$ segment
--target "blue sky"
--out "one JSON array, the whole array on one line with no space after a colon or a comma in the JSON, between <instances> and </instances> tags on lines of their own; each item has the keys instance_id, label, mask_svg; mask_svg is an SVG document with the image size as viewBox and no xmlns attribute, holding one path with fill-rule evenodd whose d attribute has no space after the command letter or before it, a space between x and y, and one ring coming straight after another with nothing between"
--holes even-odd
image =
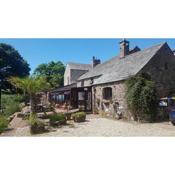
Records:
<instances>
[{"instance_id":1,"label":"blue sky","mask_svg":"<svg viewBox=\"0 0 175 175\"><path fill-rule=\"evenodd\" d=\"M19 52L23 57L29 63L32 70L31 73L40 63L47 63L50 61L61 61L65 64L69 62L91 63L92 55L102 60L102 62L109 59L114 56L118 55L119 51L119 44L118 44L121 39L0 39L0 43L4 43L9 44L19 51ZM172 49L175 49L175 39L126 39L130 41L130 47L132 48L137 45L142 49L152 46L152 45L161 43L166 41Z\"/></svg>"}]
</instances>

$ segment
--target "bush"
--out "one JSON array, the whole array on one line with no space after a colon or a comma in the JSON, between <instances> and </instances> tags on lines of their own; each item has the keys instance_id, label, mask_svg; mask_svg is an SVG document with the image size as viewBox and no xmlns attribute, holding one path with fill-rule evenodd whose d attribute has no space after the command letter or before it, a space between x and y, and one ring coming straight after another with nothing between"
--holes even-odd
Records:
<instances>
[{"instance_id":1,"label":"bush","mask_svg":"<svg viewBox=\"0 0 175 175\"><path fill-rule=\"evenodd\" d=\"M126 98L128 106L132 113L134 114L136 120L147 121L151 122L155 120L157 108L157 97L156 88L155 84L148 75L144 74L142 75L136 76L131 78L126 81L126 88L127 86L126 93Z\"/></svg>"},{"instance_id":2,"label":"bush","mask_svg":"<svg viewBox=\"0 0 175 175\"><path fill-rule=\"evenodd\" d=\"M9 124L7 117L6 117L2 115L0 115L0 133L2 133L8 126L8 122Z\"/></svg>"},{"instance_id":3,"label":"bush","mask_svg":"<svg viewBox=\"0 0 175 175\"><path fill-rule=\"evenodd\" d=\"M20 108L19 104L14 103L13 105L11 104L10 104L6 107L4 111L4 115L6 115L8 117L16 112L20 112L21 108Z\"/></svg>"},{"instance_id":4,"label":"bush","mask_svg":"<svg viewBox=\"0 0 175 175\"><path fill-rule=\"evenodd\" d=\"M30 130L31 134L35 134L42 133L45 131L45 125L42 121L38 120L38 117L37 119L36 114L33 114L29 116L29 118Z\"/></svg>"},{"instance_id":5,"label":"bush","mask_svg":"<svg viewBox=\"0 0 175 175\"><path fill-rule=\"evenodd\" d=\"M72 114L72 117L75 122L85 122L86 117L86 113L84 112L79 112Z\"/></svg>"},{"instance_id":6,"label":"bush","mask_svg":"<svg viewBox=\"0 0 175 175\"><path fill-rule=\"evenodd\" d=\"M19 105L23 102L24 98L24 97L20 95L8 94L3 94L2 97L2 102L3 114L8 117L13 114L13 113L18 112L21 110L21 105Z\"/></svg>"},{"instance_id":7,"label":"bush","mask_svg":"<svg viewBox=\"0 0 175 175\"><path fill-rule=\"evenodd\" d=\"M61 124L66 124L66 116L64 114L60 113L58 114L54 114L50 116L50 123L53 127L54 126Z\"/></svg>"}]
</instances>

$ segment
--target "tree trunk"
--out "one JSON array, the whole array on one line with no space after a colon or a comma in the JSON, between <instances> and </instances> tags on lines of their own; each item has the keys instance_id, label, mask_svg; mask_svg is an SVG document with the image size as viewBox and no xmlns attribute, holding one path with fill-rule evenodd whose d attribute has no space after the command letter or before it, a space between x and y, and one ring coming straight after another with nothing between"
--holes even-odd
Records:
<instances>
[{"instance_id":1,"label":"tree trunk","mask_svg":"<svg viewBox=\"0 0 175 175\"><path fill-rule=\"evenodd\" d=\"M24 91L24 95L23 93L25 100L24 98L24 102L25 106L27 106L28 98L26 91Z\"/></svg>"},{"instance_id":2,"label":"tree trunk","mask_svg":"<svg viewBox=\"0 0 175 175\"><path fill-rule=\"evenodd\" d=\"M30 94L30 114L37 112L36 111L36 105L35 94Z\"/></svg>"},{"instance_id":3,"label":"tree trunk","mask_svg":"<svg viewBox=\"0 0 175 175\"><path fill-rule=\"evenodd\" d=\"M31 94L30 96L30 114L34 113L33 108L33 99Z\"/></svg>"}]
</instances>

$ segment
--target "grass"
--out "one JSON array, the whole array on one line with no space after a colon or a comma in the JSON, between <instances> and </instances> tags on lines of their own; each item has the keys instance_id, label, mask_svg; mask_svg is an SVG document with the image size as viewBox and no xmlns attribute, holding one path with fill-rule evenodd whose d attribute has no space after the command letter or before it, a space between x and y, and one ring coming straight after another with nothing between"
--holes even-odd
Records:
<instances>
[{"instance_id":1,"label":"grass","mask_svg":"<svg viewBox=\"0 0 175 175\"><path fill-rule=\"evenodd\" d=\"M13 113L18 112L22 109L21 108L20 104L24 101L24 97L22 95L16 94L2 94L2 101L3 115L7 117L8 117L13 114Z\"/></svg>"},{"instance_id":2,"label":"grass","mask_svg":"<svg viewBox=\"0 0 175 175\"><path fill-rule=\"evenodd\" d=\"M1 114L0 115L0 133L1 133L8 127L8 123L9 123L7 119L7 117L6 117Z\"/></svg>"}]
</instances>

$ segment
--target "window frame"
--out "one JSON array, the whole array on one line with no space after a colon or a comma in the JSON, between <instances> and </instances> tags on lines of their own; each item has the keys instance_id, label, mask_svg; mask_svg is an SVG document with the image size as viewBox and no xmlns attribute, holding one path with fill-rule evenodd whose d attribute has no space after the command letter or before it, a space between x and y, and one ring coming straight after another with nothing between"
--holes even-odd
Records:
<instances>
[{"instance_id":1,"label":"window frame","mask_svg":"<svg viewBox=\"0 0 175 175\"><path fill-rule=\"evenodd\" d=\"M112 87L107 87L103 88L102 92L102 96L104 100L111 100L112 98Z\"/></svg>"}]
</instances>

